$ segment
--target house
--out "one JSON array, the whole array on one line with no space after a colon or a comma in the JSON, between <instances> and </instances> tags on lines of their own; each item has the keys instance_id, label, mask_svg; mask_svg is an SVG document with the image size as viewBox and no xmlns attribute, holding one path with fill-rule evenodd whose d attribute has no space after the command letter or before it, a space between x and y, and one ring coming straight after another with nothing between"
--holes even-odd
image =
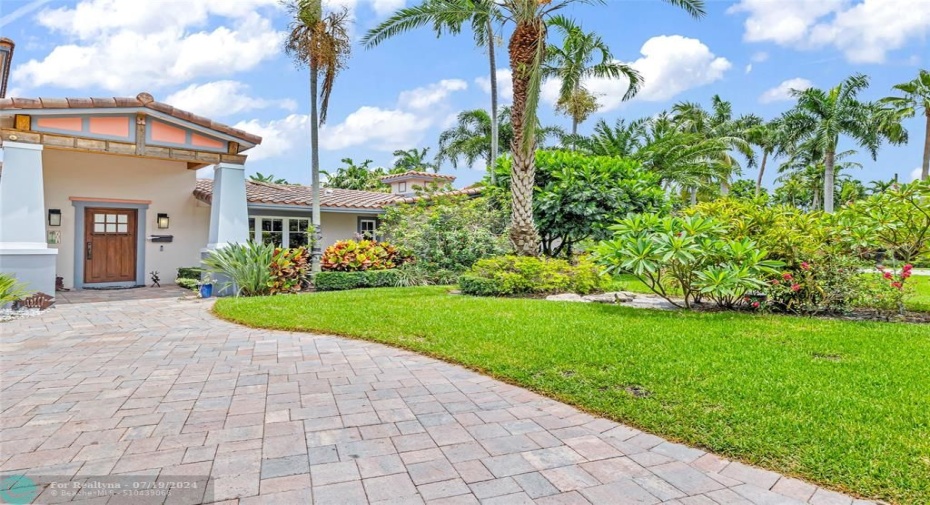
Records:
<instances>
[{"instance_id":1,"label":"house","mask_svg":"<svg viewBox=\"0 0 930 505\"><path fill-rule=\"evenodd\" d=\"M178 267L197 265L204 253L227 244L258 240L291 247L307 244L311 210L310 187L248 181L244 175L248 150L262 142L260 137L158 102L147 92L132 98L0 99L0 137L3 161L0 173L0 271L14 274L33 291L54 294L57 276L62 286L70 289L144 286L151 272L158 271L162 282L172 282ZM385 193L324 188L321 197L322 246L360 234L375 235L384 206L413 199L416 187L451 182L455 177L410 171L385 178L394 191ZM197 179L197 169L212 167L213 179Z\"/></svg>"}]
</instances>

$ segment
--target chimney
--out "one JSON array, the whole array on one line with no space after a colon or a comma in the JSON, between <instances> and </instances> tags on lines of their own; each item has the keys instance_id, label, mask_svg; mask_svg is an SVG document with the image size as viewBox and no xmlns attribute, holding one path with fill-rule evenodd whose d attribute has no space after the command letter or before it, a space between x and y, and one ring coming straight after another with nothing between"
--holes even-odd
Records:
<instances>
[{"instance_id":1,"label":"chimney","mask_svg":"<svg viewBox=\"0 0 930 505\"><path fill-rule=\"evenodd\" d=\"M5 38L0 38L0 98L5 98L6 94L8 81L15 44L11 39Z\"/></svg>"}]
</instances>

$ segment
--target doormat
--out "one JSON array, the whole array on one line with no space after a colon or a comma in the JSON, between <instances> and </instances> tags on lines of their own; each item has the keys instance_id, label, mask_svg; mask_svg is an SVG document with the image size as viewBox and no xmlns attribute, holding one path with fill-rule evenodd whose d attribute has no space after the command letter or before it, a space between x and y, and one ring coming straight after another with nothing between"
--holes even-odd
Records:
<instances>
[{"instance_id":1,"label":"doormat","mask_svg":"<svg viewBox=\"0 0 930 505\"><path fill-rule=\"evenodd\" d=\"M141 288L146 287L143 285L138 285L134 286L119 286L97 287L90 287L86 286L81 289L88 290L97 290L101 291L114 290L124 290Z\"/></svg>"}]
</instances>

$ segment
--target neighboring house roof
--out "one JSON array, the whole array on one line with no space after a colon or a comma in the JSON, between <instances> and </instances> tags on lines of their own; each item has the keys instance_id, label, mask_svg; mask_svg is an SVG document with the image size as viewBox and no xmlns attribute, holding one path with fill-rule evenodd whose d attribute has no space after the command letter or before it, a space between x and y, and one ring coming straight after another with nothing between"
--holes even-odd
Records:
<instances>
[{"instance_id":1,"label":"neighboring house roof","mask_svg":"<svg viewBox=\"0 0 930 505\"><path fill-rule=\"evenodd\" d=\"M466 195L471 196L481 194L482 188L472 188L405 198L399 195L376 192L330 188L324 187L321 196L321 207L354 209L377 210L391 204L412 203L422 199L429 199L438 194L445 196ZM246 197L248 202L254 204L288 205L308 207L312 205L311 186L277 184L254 181L246 181ZM198 179L193 194L197 199L206 203L211 203L213 188L211 179Z\"/></svg>"},{"instance_id":2,"label":"neighboring house roof","mask_svg":"<svg viewBox=\"0 0 930 505\"><path fill-rule=\"evenodd\" d=\"M249 203L306 206L312 205L312 195L310 186L280 184L252 181L246 181L246 198ZM381 209L384 204L396 202L403 198L386 193L365 191L328 188L324 187L321 193L321 207L330 207L366 209ZM198 179L194 195L199 200L209 203L212 197L212 179Z\"/></svg>"},{"instance_id":3,"label":"neighboring house roof","mask_svg":"<svg viewBox=\"0 0 930 505\"><path fill-rule=\"evenodd\" d=\"M261 143L261 137L177 108L161 102L155 101L151 94L145 92L138 94L135 98L119 97L95 98L0 98L0 111L11 111L20 110L24 111L40 109L103 109L126 108L145 108L222 133L243 141L248 144L257 145Z\"/></svg>"},{"instance_id":4,"label":"neighboring house roof","mask_svg":"<svg viewBox=\"0 0 930 505\"><path fill-rule=\"evenodd\" d=\"M410 178L420 178L438 180L446 180L451 181L455 180L456 176L438 174L434 173L411 170L403 173L387 175L379 180L384 183L389 183L393 181Z\"/></svg>"}]
</instances>

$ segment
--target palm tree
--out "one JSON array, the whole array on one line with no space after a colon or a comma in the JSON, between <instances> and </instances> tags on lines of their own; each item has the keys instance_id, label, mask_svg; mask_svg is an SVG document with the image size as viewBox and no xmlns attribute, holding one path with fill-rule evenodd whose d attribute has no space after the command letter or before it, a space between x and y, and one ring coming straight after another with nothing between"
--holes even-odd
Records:
<instances>
[{"instance_id":1,"label":"palm tree","mask_svg":"<svg viewBox=\"0 0 930 505\"><path fill-rule=\"evenodd\" d=\"M751 128L762 121L753 114L734 118L731 103L722 99L719 95L714 95L711 100L711 110L704 109L701 105L691 102L681 102L673 106L672 110L674 119L684 131L700 135L707 139L717 139L730 146L727 150L716 152L717 159L713 160L721 168L727 169L721 174L720 182L721 194L727 195L729 182L733 174L740 172L740 166L737 160L731 155L731 151L736 151L746 158L749 166L755 165L755 155L747 139Z\"/></svg>"},{"instance_id":2,"label":"palm tree","mask_svg":"<svg viewBox=\"0 0 930 505\"><path fill-rule=\"evenodd\" d=\"M863 103L857 99L858 94L869 86L868 76L857 74L847 78L836 86L828 90L813 88L791 91L797 99L797 105L783 117L788 131L792 133L793 140L807 140L813 142L823 155L822 164L824 172L823 181L823 208L826 213L834 212L835 168L840 135L846 135L870 152L873 160L877 159L877 152L883 139L896 143L906 142L906 133L900 125L900 117L869 103Z\"/></svg>"},{"instance_id":3,"label":"palm tree","mask_svg":"<svg viewBox=\"0 0 930 505\"><path fill-rule=\"evenodd\" d=\"M348 9L324 14L321 0L290 0L288 8L292 18L286 40L285 50L298 66L308 66L310 75L310 109L312 220L315 236L311 253L311 270L314 274L320 271L321 245L320 193L319 142L318 129L325 121L336 75L345 67L351 48L347 25Z\"/></svg>"},{"instance_id":4,"label":"palm tree","mask_svg":"<svg viewBox=\"0 0 930 505\"><path fill-rule=\"evenodd\" d=\"M472 166L479 160L484 161L490 176L492 185L496 184L493 164L497 157L493 155L491 117L485 109L475 109L461 112L458 116L456 125L442 132L439 137L439 150L436 157L437 166L449 160L453 168L457 168L461 159L467 166ZM504 107L499 117L497 131L499 145L503 148L501 154L508 153L513 137L513 130L510 107ZM561 128L554 126L541 126L536 129L538 145L543 145L551 138L561 138L565 136Z\"/></svg>"},{"instance_id":5,"label":"palm tree","mask_svg":"<svg viewBox=\"0 0 930 505\"><path fill-rule=\"evenodd\" d=\"M580 149L593 155L604 156L615 156L629 158L634 157L643 146L646 136L647 128L650 123L648 118L641 118L628 122L621 118L616 120L615 124L611 126L602 118L594 125L594 133L588 137L579 137L575 141Z\"/></svg>"},{"instance_id":6,"label":"palm tree","mask_svg":"<svg viewBox=\"0 0 930 505\"><path fill-rule=\"evenodd\" d=\"M539 237L533 221L533 195L535 172L535 159L537 116L542 71L546 56L546 21L558 10L579 0L494 0L503 19L514 24L508 47L513 93L512 120L514 135L511 143L512 165L511 188L511 241L518 255L537 255L539 251ZM366 38L368 45L379 36L383 38L433 22L434 28L448 26L448 19L470 19L476 14L477 2L470 0L428 0L419 8L403 9L394 15L388 27L370 32ZM694 17L703 16L704 0L664 0L684 9Z\"/></svg>"},{"instance_id":7,"label":"palm tree","mask_svg":"<svg viewBox=\"0 0 930 505\"><path fill-rule=\"evenodd\" d=\"M495 26L502 22L501 11L493 0L426 0L422 5L401 9L389 18L371 30L363 37L362 42L367 48L371 48L393 36L430 23L438 38L446 31L452 34L458 34L466 23L470 24L476 46L487 48L489 67L489 78L491 103L490 122L490 159L496 159L499 152L499 135L497 131L499 122L498 105L496 46ZM492 170L491 175L493 183L494 174Z\"/></svg>"},{"instance_id":8,"label":"palm tree","mask_svg":"<svg viewBox=\"0 0 930 505\"><path fill-rule=\"evenodd\" d=\"M812 210L818 210L825 207L826 201L823 197L826 193L826 188L831 185L834 192L839 178L839 174L846 170L863 168L860 163L846 160L857 154L855 150L842 151L834 155L834 176L832 181L826 178L825 161L825 156L821 146L812 138L795 147L791 152L789 157L779 168L780 173L789 174L778 179L781 180L792 177L805 183L812 197L809 207Z\"/></svg>"},{"instance_id":9,"label":"palm tree","mask_svg":"<svg viewBox=\"0 0 930 505\"><path fill-rule=\"evenodd\" d=\"M777 158L787 153L788 147L783 123L778 117L766 123L763 123L750 127L747 133L747 139L749 143L760 148L762 152L762 157L756 181L755 190L755 196L759 196L762 189L762 182L766 167L769 158Z\"/></svg>"},{"instance_id":10,"label":"palm tree","mask_svg":"<svg viewBox=\"0 0 930 505\"><path fill-rule=\"evenodd\" d=\"M249 181L268 183L287 185L289 182L282 178L277 178L272 174L265 175L258 171L256 174L249 176Z\"/></svg>"},{"instance_id":11,"label":"palm tree","mask_svg":"<svg viewBox=\"0 0 930 505\"><path fill-rule=\"evenodd\" d=\"M326 182L326 187L331 188L356 190L365 191L385 191L389 188L379 181L381 178L389 174L382 168L378 167L373 169L369 167L373 160L367 159L360 164L356 164L352 158L343 158L342 162L344 166L338 168L333 174L325 170L321 172L327 177Z\"/></svg>"},{"instance_id":12,"label":"palm tree","mask_svg":"<svg viewBox=\"0 0 930 505\"><path fill-rule=\"evenodd\" d=\"M429 148L428 147L420 149L414 148L404 150L395 150L393 153L396 159L393 165L394 169L399 172L414 171L422 171L425 169L431 169L435 172L439 172L439 165L426 161Z\"/></svg>"},{"instance_id":13,"label":"palm tree","mask_svg":"<svg viewBox=\"0 0 930 505\"><path fill-rule=\"evenodd\" d=\"M631 67L615 61L606 43L595 33L585 33L579 25L569 18L562 16L554 16L548 22L549 26L561 32L563 38L561 46L552 45L547 47L546 61L543 70L543 77L560 79L561 84L556 109L572 118L572 136L577 135L577 126L598 109L597 98L584 87L582 81L590 77L618 79L625 76L629 81L629 87L623 99L627 100L635 95L641 84L641 75Z\"/></svg>"},{"instance_id":14,"label":"palm tree","mask_svg":"<svg viewBox=\"0 0 930 505\"><path fill-rule=\"evenodd\" d=\"M874 180L869 183L868 187L868 191L870 195L879 194L884 192L892 188L897 183L897 179L893 179L886 181L878 180Z\"/></svg>"},{"instance_id":15,"label":"palm tree","mask_svg":"<svg viewBox=\"0 0 930 505\"><path fill-rule=\"evenodd\" d=\"M893 86L894 89L904 94L904 96L883 98L880 102L893 106L903 117L913 117L921 110L926 118L925 136L921 176L921 180L930 180L930 71L920 70L916 79Z\"/></svg>"}]
</instances>

